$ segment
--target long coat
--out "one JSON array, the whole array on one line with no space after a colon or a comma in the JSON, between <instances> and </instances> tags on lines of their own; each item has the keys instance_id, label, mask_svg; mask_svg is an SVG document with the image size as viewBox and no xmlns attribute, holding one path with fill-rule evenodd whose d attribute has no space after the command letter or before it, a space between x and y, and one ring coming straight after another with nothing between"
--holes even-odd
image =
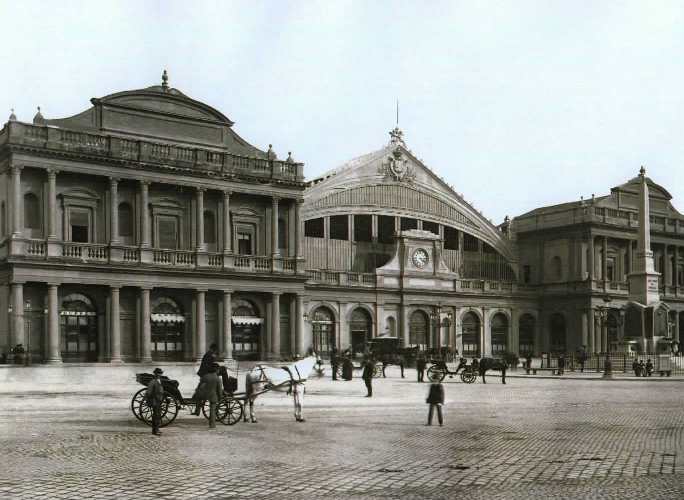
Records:
<instances>
[{"instance_id":1,"label":"long coat","mask_svg":"<svg viewBox=\"0 0 684 500\"><path fill-rule=\"evenodd\" d=\"M428 397L426 402L430 404L444 404L444 388L442 384L437 383L433 383L430 387Z\"/></svg>"},{"instance_id":2,"label":"long coat","mask_svg":"<svg viewBox=\"0 0 684 500\"><path fill-rule=\"evenodd\" d=\"M214 352L210 350L210 351L206 352L202 359L197 375L201 377L205 375L205 374L209 372L212 366L217 360L217 356Z\"/></svg>"},{"instance_id":3,"label":"long coat","mask_svg":"<svg viewBox=\"0 0 684 500\"><path fill-rule=\"evenodd\" d=\"M206 400L212 403L217 403L221 400L223 391L222 383L216 372L211 372L203 375L198 388L198 399Z\"/></svg>"},{"instance_id":4,"label":"long coat","mask_svg":"<svg viewBox=\"0 0 684 500\"><path fill-rule=\"evenodd\" d=\"M362 376L363 380L367 381L372 379L373 377L374 366L375 366L373 362L369 361L365 361Z\"/></svg>"},{"instance_id":5,"label":"long coat","mask_svg":"<svg viewBox=\"0 0 684 500\"><path fill-rule=\"evenodd\" d=\"M154 406L159 406L163 401L164 391L163 386L160 379L154 377L148 385L145 393L145 397L149 405Z\"/></svg>"}]
</instances>

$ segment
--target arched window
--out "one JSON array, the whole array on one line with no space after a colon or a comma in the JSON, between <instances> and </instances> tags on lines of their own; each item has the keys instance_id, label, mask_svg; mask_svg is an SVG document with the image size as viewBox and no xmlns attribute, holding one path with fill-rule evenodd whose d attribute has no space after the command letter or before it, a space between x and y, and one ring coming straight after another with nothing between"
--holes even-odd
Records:
<instances>
[{"instance_id":1,"label":"arched window","mask_svg":"<svg viewBox=\"0 0 684 500\"><path fill-rule=\"evenodd\" d=\"M409 344L426 347L427 338L429 322L428 316L422 311L419 310L412 313L409 323Z\"/></svg>"},{"instance_id":2,"label":"arched window","mask_svg":"<svg viewBox=\"0 0 684 500\"><path fill-rule=\"evenodd\" d=\"M312 315L313 345L314 351L321 355L328 356L333 346L335 346L335 325L333 312L325 307L318 307Z\"/></svg>"},{"instance_id":3,"label":"arched window","mask_svg":"<svg viewBox=\"0 0 684 500\"><path fill-rule=\"evenodd\" d=\"M352 346L352 351L355 353L359 353L364 351L365 344L372 336L372 321L370 316L366 310L360 307L355 309L352 313L350 321L350 327Z\"/></svg>"},{"instance_id":4,"label":"arched window","mask_svg":"<svg viewBox=\"0 0 684 500\"><path fill-rule=\"evenodd\" d=\"M567 349L566 340L566 324L564 316L559 313L554 313L550 319L550 348L553 353L565 353Z\"/></svg>"},{"instance_id":5,"label":"arched window","mask_svg":"<svg viewBox=\"0 0 684 500\"><path fill-rule=\"evenodd\" d=\"M173 360L177 361L183 359L184 344L183 340L185 327L185 319L182 308L175 300L169 297L160 297L153 302L151 313L151 326L152 356L154 360Z\"/></svg>"},{"instance_id":6,"label":"arched window","mask_svg":"<svg viewBox=\"0 0 684 500\"><path fill-rule=\"evenodd\" d=\"M126 202L121 202L118 207L118 228L119 236L126 237L133 236L133 229L134 225L133 218L133 212L132 208L130 204Z\"/></svg>"},{"instance_id":7,"label":"arched window","mask_svg":"<svg viewBox=\"0 0 684 500\"><path fill-rule=\"evenodd\" d=\"M386 321L386 335L391 336L396 336L396 321L394 317L388 317Z\"/></svg>"},{"instance_id":8,"label":"arched window","mask_svg":"<svg viewBox=\"0 0 684 500\"><path fill-rule=\"evenodd\" d=\"M500 355L507 351L508 324L508 319L503 313L497 313L492 317L491 324L491 331L492 353L494 355Z\"/></svg>"},{"instance_id":9,"label":"arched window","mask_svg":"<svg viewBox=\"0 0 684 500\"><path fill-rule=\"evenodd\" d=\"M215 244L217 239L216 236L216 227L214 213L210 211L206 210L203 215L204 225L204 243L211 244Z\"/></svg>"},{"instance_id":10,"label":"arched window","mask_svg":"<svg viewBox=\"0 0 684 500\"><path fill-rule=\"evenodd\" d=\"M232 302L232 331L233 355L235 359L248 360L259 359L261 352L261 338L263 319L258 309L254 303L245 299L238 299Z\"/></svg>"},{"instance_id":11,"label":"arched window","mask_svg":"<svg viewBox=\"0 0 684 500\"><path fill-rule=\"evenodd\" d=\"M535 350L535 341L536 319L530 314L524 314L520 317L519 324L519 353L522 357L527 354L534 354Z\"/></svg>"},{"instance_id":12,"label":"arched window","mask_svg":"<svg viewBox=\"0 0 684 500\"><path fill-rule=\"evenodd\" d=\"M562 259L558 256L553 256L551 263L551 268L553 280L558 281L562 279Z\"/></svg>"},{"instance_id":13,"label":"arched window","mask_svg":"<svg viewBox=\"0 0 684 500\"><path fill-rule=\"evenodd\" d=\"M286 222L284 218L279 218L278 223L278 249L288 249L288 237L287 226Z\"/></svg>"},{"instance_id":14,"label":"arched window","mask_svg":"<svg viewBox=\"0 0 684 500\"><path fill-rule=\"evenodd\" d=\"M61 304L60 313L60 338L62 359L67 362L92 362L97 361L98 353L98 343L97 312L91 298L79 293L73 293L64 297Z\"/></svg>"},{"instance_id":15,"label":"arched window","mask_svg":"<svg viewBox=\"0 0 684 500\"><path fill-rule=\"evenodd\" d=\"M464 315L462 322L463 354L465 356L469 356L480 357L480 321L477 315L473 312L469 312Z\"/></svg>"},{"instance_id":16,"label":"arched window","mask_svg":"<svg viewBox=\"0 0 684 500\"><path fill-rule=\"evenodd\" d=\"M28 229L41 229L41 223L40 204L36 195L32 193L28 193L24 195L24 227Z\"/></svg>"}]
</instances>

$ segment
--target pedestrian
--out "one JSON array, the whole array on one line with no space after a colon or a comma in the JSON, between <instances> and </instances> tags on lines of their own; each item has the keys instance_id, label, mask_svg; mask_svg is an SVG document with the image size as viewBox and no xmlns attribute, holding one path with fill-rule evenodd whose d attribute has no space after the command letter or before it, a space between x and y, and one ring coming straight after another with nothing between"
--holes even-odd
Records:
<instances>
[{"instance_id":1,"label":"pedestrian","mask_svg":"<svg viewBox=\"0 0 684 500\"><path fill-rule=\"evenodd\" d=\"M337 373L339 365L338 354L336 347L332 347L331 351L330 356L332 375L332 380L335 381L337 380Z\"/></svg>"},{"instance_id":2,"label":"pedestrian","mask_svg":"<svg viewBox=\"0 0 684 500\"><path fill-rule=\"evenodd\" d=\"M640 376L640 368L639 364L638 359L635 358L632 364L632 369L634 373L635 376L638 377Z\"/></svg>"},{"instance_id":3,"label":"pedestrian","mask_svg":"<svg viewBox=\"0 0 684 500\"><path fill-rule=\"evenodd\" d=\"M578 359L581 373L583 373L585 364L588 356L587 355L586 347L587 346L583 345L580 350L578 355Z\"/></svg>"},{"instance_id":4,"label":"pedestrian","mask_svg":"<svg viewBox=\"0 0 684 500\"><path fill-rule=\"evenodd\" d=\"M443 419L442 406L444 403L444 388L440 380L434 380L431 384L426 402L429 406L427 426L431 426L432 424L433 415L435 408L437 409L438 422L441 427L443 424Z\"/></svg>"},{"instance_id":5,"label":"pedestrian","mask_svg":"<svg viewBox=\"0 0 684 500\"><path fill-rule=\"evenodd\" d=\"M372 397L372 385L373 373L375 365L374 361L371 357L367 357L363 364L363 370L362 377L367 389L367 393L366 397Z\"/></svg>"},{"instance_id":6,"label":"pedestrian","mask_svg":"<svg viewBox=\"0 0 684 500\"><path fill-rule=\"evenodd\" d=\"M161 379L163 372L161 368L158 367L153 370L154 377L148 385L145 394L145 398L148 406L150 406L152 410L152 431L153 435L161 436L160 428L161 420L161 409L164 397L164 391Z\"/></svg>"},{"instance_id":7,"label":"pedestrian","mask_svg":"<svg viewBox=\"0 0 684 500\"><path fill-rule=\"evenodd\" d=\"M209 347L209 349L204 355L201 361L199 369L197 374L200 378L200 385L203 376L209 372L213 364L217 363L218 357L218 347L216 343L212 343ZM204 401L202 400L197 402L196 408L194 414L194 415L198 416L202 407L204 406ZM196 390L196 394L199 389L199 384Z\"/></svg>"},{"instance_id":8,"label":"pedestrian","mask_svg":"<svg viewBox=\"0 0 684 500\"><path fill-rule=\"evenodd\" d=\"M199 406L199 402L209 401L210 405L209 428L212 429L216 428L216 418L217 406L223 396L223 389L221 380L218 376L219 363L212 363L208 369L209 371L202 376L197 392L198 399L198 408Z\"/></svg>"},{"instance_id":9,"label":"pedestrian","mask_svg":"<svg viewBox=\"0 0 684 500\"><path fill-rule=\"evenodd\" d=\"M426 366L426 360L424 354L420 351L416 359L417 379L418 382L424 382L424 374Z\"/></svg>"},{"instance_id":10,"label":"pedestrian","mask_svg":"<svg viewBox=\"0 0 684 500\"><path fill-rule=\"evenodd\" d=\"M654 367L653 363L652 363L650 358L649 358L646 363L645 368L646 376L650 377L652 375Z\"/></svg>"},{"instance_id":11,"label":"pedestrian","mask_svg":"<svg viewBox=\"0 0 684 500\"><path fill-rule=\"evenodd\" d=\"M399 356L399 364L401 373L401 377L402 379L405 378L404 374L404 370L405 358L403 354Z\"/></svg>"},{"instance_id":12,"label":"pedestrian","mask_svg":"<svg viewBox=\"0 0 684 500\"><path fill-rule=\"evenodd\" d=\"M342 378L347 381L352 380L353 376L353 368L354 368L350 352L343 358L342 369Z\"/></svg>"},{"instance_id":13,"label":"pedestrian","mask_svg":"<svg viewBox=\"0 0 684 500\"><path fill-rule=\"evenodd\" d=\"M564 374L565 364L565 356L564 354L560 354L558 360L558 375L561 376Z\"/></svg>"},{"instance_id":14,"label":"pedestrian","mask_svg":"<svg viewBox=\"0 0 684 500\"><path fill-rule=\"evenodd\" d=\"M642 377L646 377L646 367L643 360L640 360L639 363L639 372Z\"/></svg>"}]
</instances>

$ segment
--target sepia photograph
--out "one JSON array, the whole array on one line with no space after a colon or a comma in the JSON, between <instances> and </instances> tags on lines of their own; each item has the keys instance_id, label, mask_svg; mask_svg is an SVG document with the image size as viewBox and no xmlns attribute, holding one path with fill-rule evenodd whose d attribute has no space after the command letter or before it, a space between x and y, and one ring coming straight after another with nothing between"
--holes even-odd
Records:
<instances>
[{"instance_id":1,"label":"sepia photograph","mask_svg":"<svg viewBox=\"0 0 684 500\"><path fill-rule=\"evenodd\" d=\"M684 500L684 211L684 2L634 0L196 0L0 0L3 39L0 61L0 280L0 499L267 499Z\"/></svg>"}]
</instances>

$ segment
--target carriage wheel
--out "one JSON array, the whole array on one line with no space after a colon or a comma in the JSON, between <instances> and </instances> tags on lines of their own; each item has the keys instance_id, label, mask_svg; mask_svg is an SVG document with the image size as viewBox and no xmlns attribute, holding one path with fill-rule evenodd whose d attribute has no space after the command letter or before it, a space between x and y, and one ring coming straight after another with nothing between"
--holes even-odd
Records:
<instances>
[{"instance_id":1,"label":"carriage wheel","mask_svg":"<svg viewBox=\"0 0 684 500\"><path fill-rule=\"evenodd\" d=\"M167 426L173 422L179 413L180 405L176 399L171 395L167 391L164 394L164 402L162 403L161 420L160 427L164 427ZM150 415L150 426L151 424L151 413Z\"/></svg>"},{"instance_id":2,"label":"carriage wheel","mask_svg":"<svg viewBox=\"0 0 684 500\"><path fill-rule=\"evenodd\" d=\"M427 371L427 375L429 380L433 382L442 381L446 375L446 371L442 368L436 365L432 365Z\"/></svg>"},{"instance_id":3,"label":"carriage wheel","mask_svg":"<svg viewBox=\"0 0 684 500\"><path fill-rule=\"evenodd\" d=\"M237 423L242 419L243 411L243 405L238 401L231 398L226 398L219 403L217 409L217 420L226 425L233 425Z\"/></svg>"},{"instance_id":4,"label":"carriage wheel","mask_svg":"<svg viewBox=\"0 0 684 500\"><path fill-rule=\"evenodd\" d=\"M461 374L461 378L462 382L470 384L470 383L474 383L476 380L477 376L475 372L471 370L466 370L468 371L463 371Z\"/></svg>"},{"instance_id":5,"label":"carriage wheel","mask_svg":"<svg viewBox=\"0 0 684 500\"><path fill-rule=\"evenodd\" d=\"M372 374L373 378L378 378L382 376L382 365L375 364L373 368L373 372Z\"/></svg>"},{"instance_id":6,"label":"carriage wheel","mask_svg":"<svg viewBox=\"0 0 684 500\"><path fill-rule=\"evenodd\" d=\"M145 421L142 419L140 410L145 400L145 396L146 388L144 388L136 392L131 401L131 409L136 418L141 421Z\"/></svg>"}]
</instances>

